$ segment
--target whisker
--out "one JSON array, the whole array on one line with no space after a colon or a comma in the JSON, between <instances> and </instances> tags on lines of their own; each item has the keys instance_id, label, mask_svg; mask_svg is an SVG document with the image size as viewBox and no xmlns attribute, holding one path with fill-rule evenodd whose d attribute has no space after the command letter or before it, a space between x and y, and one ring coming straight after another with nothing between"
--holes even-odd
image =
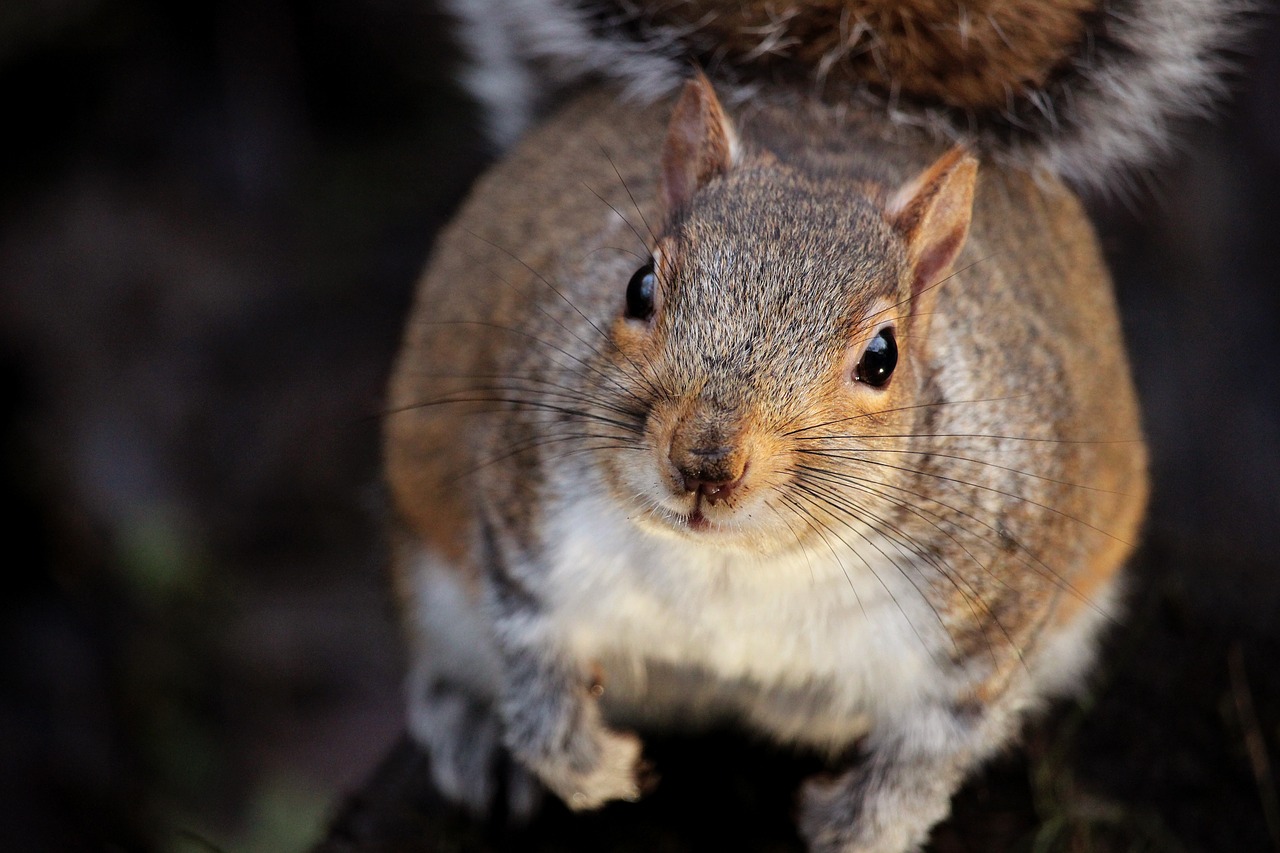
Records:
<instances>
[{"instance_id":1,"label":"whisker","mask_svg":"<svg viewBox=\"0 0 1280 853\"><path fill-rule=\"evenodd\" d=\"M643 420L645 413L642 401L636 399L637 407L629 408L617 403L600 401L593 395L576 387L539 376L514 374L431 374L428 378L437 379L468 380L488 380L494 384L471 385L444 393L436 399L445 399L451 394L479 393L484 392L521 393L550 396L631 417L638 422ZM414 409L418 405L411 405L386 413L391 414Z\"/></svg>"},{"instance_id":2,"label":"whisker","mask_svg":"<svg viewBox=\"0 0 1280 853\"><path fill-rule=\"evenodd\" d=\"M949 637L941 617L928 601L911 575L900 565L896 559L885 552L877 543L844 519L841 515L837 515L837 520L851 532L874 549L910 583L934 615L943 631ZM866 558L840 535L824 525L827 529L861 560L867 569L882 587L926 651L930 648L892 590ZM834 502L819 492L800 484L795 490L838 511L838 502Z\"/></svg>"},{"instance_id":3,"label":"whisker","mask_svg":"<svg viewBox=\"0 0 1280 853\"><path fill-rule=\"evenodd\" d=\"M796 541L797 551L804 556L810 574L811 584L816 584L816 576L808 550L800 536L782 516L780 510L772 504L770 496L766 496L762 502L763 506L772 512L779 522ZM810 530L819 535L817 529L807 522L803 516L799 516L800 520L808 526ZM796 510L786 507L793 515L797 515ZM840 564L843 573L845 568ZM837 556L837 564L840 562ZM848 578L847 572L845 572L846 578ZM856 598L856 589L854 593Z\"/></svg>"},{"instance_id":4,"label":"whisker","mask_svg":"<svg viewBox=\"0 0 1280 853\"><path fill-rule=\"evenodd\" d=\"M523 410L534 410L550 412L611 425L637 434L641 432L641 426L603 416L599 414L535 400L498 396L457 396L446 395L440 398L425 401L393 410L391 414L455 403L501 403L518 407ZM462 391L454 393L467 394L472 392Z\"/></svg>"},{"instance_id":5,"label":"whisker","mask_svg":"<svg viewBox=\"0 0 1280 853\"><path fill-rule=\"evenodd\" d=\"M1128 542L1084 520L1056 508L1021 495L991 486L966 480L961 478L931 472L906 466L893 465L886 462L871 460L863 460L866 464L960 485L1017 500L1059 516L1100 534L1120 544L1133 547L1133 543Z\"/></svg>"},{"instance_id":6,"label":"whisker","mask_svg":"<svg viewBox=\"0 0 1280 853\"><path fill-rule=\"evenodd\" d=\"M933 568L952 585L977 621L981 624L978 612L974 608L975 601L984 613L993 621L1025 667L1021 648L1016 644L999 618L969 581L961 575L957 576L940 557L932 557L927 550L916 550L912 552ZM926 518L912 505L894 499L877 490L864 486L854 486L857 490L874 498L887 501L893 506L911 513L949 539L976 565L987 575L1012 592L1016 592L1009 584L993 572L956 537L937 522ZM911 545L916 540L887 518L870 510L866 505L849 499L850 507L876 523L877 529L892 531L896 539ZM993 660L998 659L984 629L983 636ZM848 487L844 482L831 481L841 486ZM960 588L961 581L967 589Z\"/></svg>"},{"instance_id":7,"label":"whisker","mask_svg":"<svg viewBox=\"0 0 1280 853\"><path fill-rule=\"evenodd\" d=\"M630 188L617 167L616 163L603 145L597 141L602 153L608 161L628 197L650 236L652 242L645 246L657 245L658 237L647 221ZM642 238L641 243L646 244Z\"/></svg>"},{"instance_id":8,"label":"whisker","mask_svg":"<svg viewBox=\"0 0 1280 853\"><path fill-rule=\"evenodd\" d=\"M924 293L937 288L950 281L957 276L997 256L1000 252L995 252L975 260L961 268L953 270L952 272L923 288L915 294L908 295L884 308L869 315L867 328L879 324L873 318L890 313L894 310L910 303L913 298L920 293Z\"/></svg>"},{"instance_id":9,"label":"whisker","mask_svg":"<svg viewBox=\"0 0 1280 853\"><path fill-rule=\"evenodd\" d=\"M504 254L523 267L549 289L576 314L584 320L609 347L611 351L617 353L635 369L637 378L648 385L647 379L625 352L618 348L610 336L605 332L571 300L546 276L514 253L472 231L468 230L469 235ZM584 340L570 327L561 322L539 305L539 311L552 319L574 338L594 352L601 353ZM500 280L506 281L494 271ZM654 390L650 384L650 391Z\"/></svg>"},{"instance_id":10,"label":"whisker","mask_svg":"<svg viewBox=\"0 0 1280 853\"><path fill-rule=\"evenodd\" d=\"M921 409L961 404L974 404L1002 402L1029 397L1031 393L997 397L962 400L948 400L920 403L869 412L862 412L858 414L809 425L782 434L783 437L795 437L799 440L818 440L831 437L861 438L857 435L839 436L803 436L799 434L842 423ZM875 437L915 437L901 435L877 436Z\"/></svg>"},{"instance_id":11,"label":"whisker","mask_svg":"<svg viewBox=\"0 0 1280 853\"><path fill-rule=\"evenodd\" d=\"M847 451L839 449L829 450L820 450L809 448L796 448L796 452L804 454L872 464L879 464L855 454L872 453L914 455L965 462L1039 480L1048 483L1106 495L1127 496L1123 493L1037 474L1024 470L964 456L917 450L880 448L859 446Z\"/></svg>"},{"instance_id":12,"label":"whisker","mask_svg":"<svg viewBox=\"0 0 1280 853\"><path fill-rule=\"evenodd\" d=\"M624 215L608 200L588 184L582 180L582 185L598 199L607 206L623 221L636 237L639 243L648 250L648 245L643 237L640 233ZM634 199L632 201L634 205Z\"/></svg>"},{"instance_id":13,"label":"whisker","mask_svg":"<svg viewBox=\"0 0 1280 853\"><path fill-rule=\"evenodd\" d=\"M617 437L593 434L568 434L560 436L541 436L509 447L504 453L481 460L474 465L450 478L446 483L453 484L482 470L534 449L569 441L592 439L609 442L618 442ZM603 450L640 450L633 445L622 443L584 446L549 457L549 461L555 461L581 452L597 452Z\"/></svg>"},{"instance_id":14,"label":"whisker","mask_svg":"<svg viewBox=\"0 0 1280 853\"><path fill-rule=\"evenodd\" d=\"M996 441L1055 444L1064 445L1105 446L1125 444L1133 445L1143 443L1141 438L1123 439L1069 439L975 433L892 433L886 434L877 433L873 434L838 434L818 436L796 436L797 441L805 440L814 441L820 440L857 439L866 440L872 438L877 439L984 439ZM993 402L991 401L955 401L959 402Z\"/></svg>"},{"instance_id":15,"label":"whisker","mask_svg":"<svg viewBox=\"0 0 1280 853\"><path fill-rule=\"evenodd\" d=\"M539 280L573 311L587 323L601 338L612 346L612 342L609 336L602 330L565 295L546 275L539 271L514 253L471 230L467 230L467 233L475 239L506 255ZM566 325L565 330L573 333ZM579 338L580 342L587 344Z\"/></svg>"},{"instance_id":16,"label":"whisker","mask_svg":"<svg viewBox=\"0 0 1280 853\"><path fill-rule=\"evenodd\" d=\"M863 602L845 566L838 553L825 536L823 532L830 532L838 538L840 537L820 522L809 513L805 512L805 508L789 495L783 493L778 496L807 526L817 534L819 538L828 549L845 578L865 620L869 622L869 618ZM857 550L841 539L846 548L854 552L865 564L866 559L857 554ZM810 567L812 577L812 565Z\"/></svg>"},{"instance_id":17,"label":"whisker","mask_svg":"<svg viewBox=\"0 0 1280 853\"><path fill-rule=\"evenodd\" d=\"M594 374L618 391L631 397L639 402L641 398L614 377L604 372L587 360L582 358L555 344L529 332L497 323L477 320L442 320L423 323L432 326L446 326L461 325L492 329L520 336L562 355ZM598 355L603 355L588 343L578 338L579 342ZM557 363L560 368L571 371L569 366Z\"/></svg>"},{"instance_id":18,"label":"whisker","mask_svg":"<svg viewBox=\"0 0 1280 853\"><path fill-rule=\"evenodd\" d=\"M848 481L850 486L892 490L939 506L986 529L1000 541L1006 537L1001 531L971 513L938 498L889 483L855 476L846 472L838 472L825 469L816 469L806 466L797 467L813 475L831 475ZM1109 621L1114 621L1105 611L1098 607L1059 573L1015 539L1018 551L1028 559L1018 558L1024 567L1035 572L1060 590L1068 593ZM944 523L954 524L954 522L923 507L916 506L920 511L928 513ZM964 531L982 541L986 541L971 531ZM888 499L883 492L875 492ZM1006 586L1002 579L996 579Z\"/></svg>"},{"instance_id":19,"label":"whisker","mask_svg":"<svg viewBox=\"0 0 1280 853\"><path fill-rule=\"evenodd\" d=\"M607 245L595 248L587 253L585 257L590 257L598 253L608 251L629 255L638 261L644 263L647 259L648 255L642 255L624 247Z\"/></svg>"}]
</instances>

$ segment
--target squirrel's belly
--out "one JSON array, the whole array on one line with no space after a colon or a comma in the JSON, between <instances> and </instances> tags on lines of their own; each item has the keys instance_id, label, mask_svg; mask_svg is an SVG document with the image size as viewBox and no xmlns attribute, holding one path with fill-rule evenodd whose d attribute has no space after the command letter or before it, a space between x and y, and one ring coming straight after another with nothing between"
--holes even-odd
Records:
<instances>
[{"instance_id":1,"label":"squirrel's belly","mask_svg":"<svg viewBox=\"0 0 1280 853\"><path fill-rule=\"evenodd\" d=\"M947 687L951 679L946 637L937 614L913 584L903 559L891 560L869 542L866 554L813 551L769 558L723 552L686 542L645 537L608 509L592 507L588 526L561 515L546 597L561 635L576 657L604 665L608 700L624 717L705 711L745 714L786 739L825 742L858 735L866 726L865 719L894 714ZM775 716L792 732L767 722Z\"/></svg>"}]
</instances>

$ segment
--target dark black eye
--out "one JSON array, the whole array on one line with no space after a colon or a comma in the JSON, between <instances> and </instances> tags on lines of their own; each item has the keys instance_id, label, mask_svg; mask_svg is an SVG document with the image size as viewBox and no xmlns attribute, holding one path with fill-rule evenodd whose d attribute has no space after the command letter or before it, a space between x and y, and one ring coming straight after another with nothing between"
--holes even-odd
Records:
<instances>
[{"instance_id":1,"label":"dark black eye","mask_svg":"<svg viewBox=\"0 0 1280 853\"><path fill-rule=\"evenodd\" d=\"M855 369L854 379L876 388L886 385L896 366L898 355L893 328L885 328L880 330L876 336L868 345Z\"/></svg>"},{"instance_id":2,"label":"dark black eye","mask_svg":"<svg viewBox=\"0 0 1280 853\"><path fill-rule=\"evenodd\" d=\"M656 280L652 260L635 272L629 281L626 294L626 316L631 319L648 320L654 313Z\"/></svg>"}]
</instances>

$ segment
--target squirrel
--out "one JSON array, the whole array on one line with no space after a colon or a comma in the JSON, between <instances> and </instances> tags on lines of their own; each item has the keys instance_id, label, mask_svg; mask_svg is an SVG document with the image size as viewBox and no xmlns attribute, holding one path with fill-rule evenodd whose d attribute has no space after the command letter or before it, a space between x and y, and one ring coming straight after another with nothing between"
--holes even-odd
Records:
<instances>
[{"instance_id":1,"label":"squirrel","mask_svg":"<svg viewBox=\"0 0 1280 853\"><path fill-rule=\"evenodd\" d=\"M563 88L557 105L480 180L438 242L420 284L391 381L383 436L395 582L410 644L409 724L442 794L482 815L501 797L509 814L528 815L545 787L577 810L642 796L647 780L638 731L731 721L774 740L827 755L837 776L810 779L800 793L799 831L814 853L901 853L923 845L968 773L1015 740L1025 717L1082 682L1103 629L1120 614L1124 566L1140 534L1148 492L1141 424L1110 281L1095 235L1072 188L1159 155L1168 123L1209 103L1217 83L1211 49L1230 30L1231 8L1176 0L1012 2L963 6L926 0L587 2L520 0L479 10L507 38L528 22L528 43L508 54ZM1144 65L1128 38L1144 29L1178 43ZM498 122L513 136L536 108ZM1176 56L1197 66L1159 77Z\"/></svg>"}]
</instances>

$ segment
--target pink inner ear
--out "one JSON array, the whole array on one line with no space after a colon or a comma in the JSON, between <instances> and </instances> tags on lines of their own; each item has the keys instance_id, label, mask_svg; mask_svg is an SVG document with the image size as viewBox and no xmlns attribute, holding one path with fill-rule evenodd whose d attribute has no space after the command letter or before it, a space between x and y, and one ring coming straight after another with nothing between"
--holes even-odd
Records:
<instances>
[{"instance_id":1,"label":"pink inner ear","mask_svg":"<svg viewBox=\"0 0 1280 853\"><path fill-rule=\"evenodd\" d=\"M713 178L728 171L735 160L737 145L735 132L705 75L699 73L686 84L672 115L663 147L661 165L661 201L668 216L687 205L698 190Z\"/></svg>"},{"instance_id":2,"label":"pink inner ear","mask_svg":"<svg viewBox=\"0 0 1280 853\"><path fill-rule=\"evenodd\" d=\"M662 200L665 211L669 214L685 206L697 189L696 172L692 166L697 160L697 141L683 123L678 125L674 119L669 128L662 159Z\"/></svg>"},{"instance_id":3,"label":"pink inner ear","mask_svg":"<svg viewBox=\"0 0 1280 853\"><path fill-rule=\"evenodd\" d=\"M933 294L964 246L971 220L977 169L977 160L962 148L953 148L920 174L893 193L886 207L886 217L905 239L912 278L911 289L912 310L914 314L929 315Z\"/></svg>"},{"instance_id":4,"label":"pink inner ear","mask_svg":"<svg viewBox=\"0 0 1280 853\"><path fill-rule=\"evenodd\" d=\"M912 297L913 301L923 291L932 288L939 283L944 273L952 264L962 248L967 235L967 219L963 226L956 227L943 238L923 247L920 255L916 261L913 276Z\"/></svg>"}]
</instances>

